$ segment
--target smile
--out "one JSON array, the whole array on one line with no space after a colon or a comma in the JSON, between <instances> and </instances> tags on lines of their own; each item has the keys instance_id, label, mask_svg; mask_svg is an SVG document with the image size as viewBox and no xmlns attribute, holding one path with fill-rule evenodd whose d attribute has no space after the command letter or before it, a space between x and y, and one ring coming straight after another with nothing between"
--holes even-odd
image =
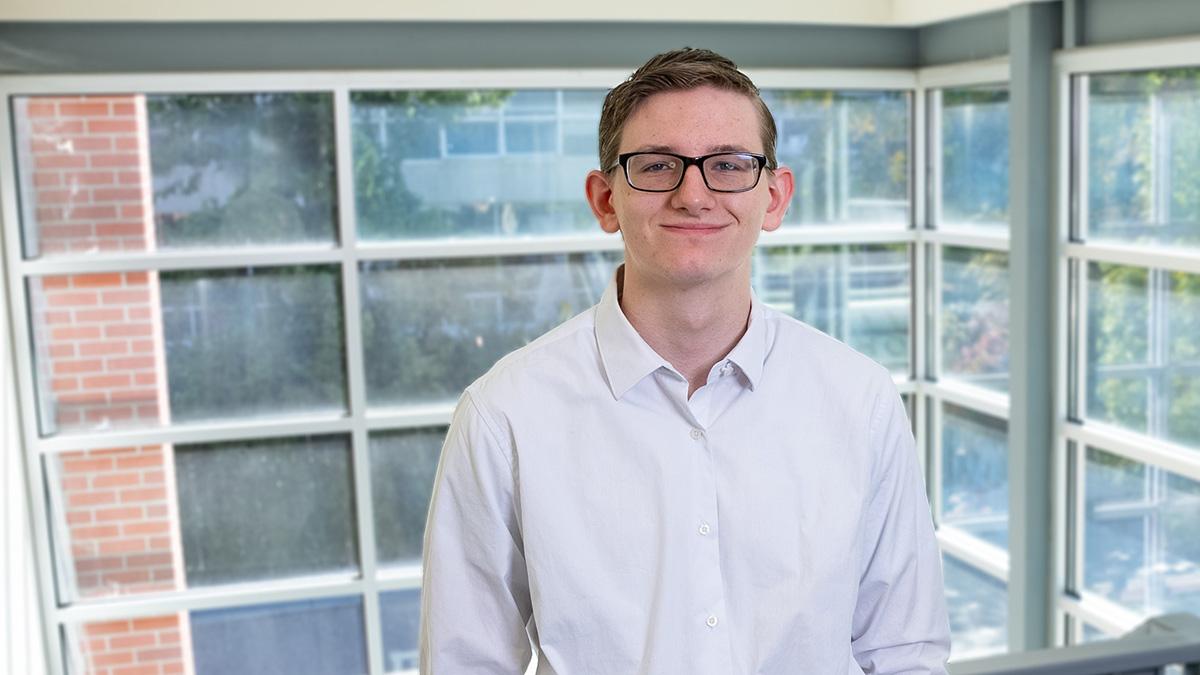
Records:
<instances>
[{"instance_id":1,"label":"smile","mask_svg":"<svg viewBox=\"0 0 1200 675\"><path fill-rule=\"evenodd\" d=\"M673 232L691 234L708 234L720 232L729 225L704 224L676 225L663 224L662 228Z\"/></svg>"}]
</instances>

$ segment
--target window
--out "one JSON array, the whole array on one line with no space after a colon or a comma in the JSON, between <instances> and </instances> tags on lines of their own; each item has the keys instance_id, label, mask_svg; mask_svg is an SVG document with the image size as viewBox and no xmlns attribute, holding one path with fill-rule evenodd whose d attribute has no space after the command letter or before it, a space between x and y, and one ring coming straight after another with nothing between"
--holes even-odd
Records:
<instances>
[{"instance_id":1,"label":"window","mask_svg":"<svg viewBox=\"0 0 1200 675\"><path fill-rule=\"evenodd\" d=\"M943 551L947 602L951 618L953 660L1007 652L1008 504L1008 373L1009 369L1008 214L1008 95L1006 85L963 83L928 92L927 153L931 167L926 213L928 228L924 270L928 274L926 368L929 431L925 443L929 452L931 501Z\"/></svg>"},{"instance_id":2,"label":"window","mask_svg":"<svg viewBox=\"0 0 1200 675\"><path fill-rule=\"evenodd\" d=\"M153 663L168 672L410 673L416 666L421 546L427 506L445 429L459 392L501 356L596 303L621 258L619 239L600 235L582 195L582 177L597 164L596 128L606 83L589 74L567 88L397 89L400 76L380 76L373 87L349 90L332 73L272 77L273 91L234 86L213 94L207 76L180 76L169 92L139 92L139 77L119 78L130 93L106 93L113 80L70 79L78 94L23 92L10 98L21 221L7 223L6 242L20 252L19 285L9 290L23 324L31 451L40 458L46 528L39 534L53 551L55 595L45 605L70 673L97 673L112 665ZM754 259L754 286L760 300L804 320L888 365L913 407L913 371L912 78L897 74L865 90L770 89L765 93L781 125L781 161L793 164L801 183L785 230L764 236Z\"/></svg>"},{"instance_id":3,"label":"window","mask_svg":"<svg viewBox=\"0 0 1200 675\"><path fill-rule=\"evenodd\" d=\"M1070 238L1063 263L1070 272L1067 421L1061 443L1069 457L1073 532L1063 607L1072 628L1070 640L1080 642L1118 634L1157 614L1195 607L1200 600L1191 581L1200 571L1196 526L1200 505L1200 358L1194 336L1200 333L1200 207L1193 178L1200 166L1200 68L1188 67L1124 72L1084 65L1070 77L1069 102L1076 115L1073 128Z\"/></svg>"}]
</instances>

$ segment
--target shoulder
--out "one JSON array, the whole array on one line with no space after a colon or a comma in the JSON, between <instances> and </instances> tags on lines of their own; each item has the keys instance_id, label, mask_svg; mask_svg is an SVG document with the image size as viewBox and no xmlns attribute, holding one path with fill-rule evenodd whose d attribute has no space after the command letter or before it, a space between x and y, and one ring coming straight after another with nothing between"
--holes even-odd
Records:
<instances>
[{"instance_id":1,"label":"shoulder","mask_svg":"<svg viewBox=\"0 0 1200 675\"><path fill-rule=\"evenodd\" d=\"M781 371L785 376L815 383L827 388L864 393L877 393L880 387L892 385L891 374L885 367L844 343L778 310L763 305L763 316L767 325L768 343L767 368L772 371Z\"/></svg>"},{"instance_id":2,"label":"shoulder","mask_svg":"<svg viewBox=\"0 0 1200 675\"><path fill-rule=\"evenodd\" d=\"M573 380L591 369L598 371L600 367L599 354L596 344L594 315L596 307L592 307L568 320L526 345L506 355L467 388L466 392L485 416L490 411L496 413L514 405L528 406L538 399L553 395L556 389L571 386Z\"/></svg>"}]
</instances>

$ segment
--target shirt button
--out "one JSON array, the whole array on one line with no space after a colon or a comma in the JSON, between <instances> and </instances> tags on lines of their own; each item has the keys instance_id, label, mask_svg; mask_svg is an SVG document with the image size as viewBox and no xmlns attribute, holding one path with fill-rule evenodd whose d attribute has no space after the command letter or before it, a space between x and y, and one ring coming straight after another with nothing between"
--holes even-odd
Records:
<instances>
[{"instance_id":1,"label":"shirt button","mask_svg":"<svg viewBox=\"0 0 1200 675\"><path fill-rule=\"evenodd\" d=\"M710 526L705 523L699 526L698 531L701 536L706 536L710 531Z\"/></svg>"},{"instance_id":2,"label":"shirt button","mask_svg":"<svg viewBox=\"0 0 1200 675\"><path fill-rule=\"evenodd\" d=\"M718 618L714 615L710 615L706 621L706 625L711 628L717 627L718 622Z\"/></svg>"},{"instance_id":3,"label":"shirt button","mask_svg":"<svg viewBox=\"0 0 1200 675\"><path fill-rule=\"evenodd\" d=\"M693 440L700 440L703 436L703 432L699 429L692 429L690 435Z\"/></svg>"},{"instance_id":4,"label":"shirt button","mask_svg":"<svg viewBox=\"0 0 1200 675\"><path fill-rule=\"evenodd\" d=\"M724 376L728 376L731 373L733 368L730 364L727 363L721 367L719 373Z\"/></svg>"}]
</instances>

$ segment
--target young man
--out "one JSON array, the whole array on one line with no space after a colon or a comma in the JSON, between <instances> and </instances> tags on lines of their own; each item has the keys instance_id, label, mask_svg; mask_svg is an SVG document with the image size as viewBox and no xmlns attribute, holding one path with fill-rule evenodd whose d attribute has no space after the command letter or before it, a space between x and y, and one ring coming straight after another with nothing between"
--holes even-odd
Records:
<instances>
[{"instance_id":1,"label":"young man","mask_svg":"<svg viewBox=\"0 0 1200 675\"><path fill-rule=\"evenodd\" d=\"M681 49L654 57L606 97L600 124L601 168L586 178L586 195L603 231L622 234L626 259L598 305L505 358L461 396L443 451L426 530L421 641L422 674L522 674L536 648L540 675L944 673L949 641L939 559L910 428L888 372L851 349L755 300L750 285L751 254L760 231L778 229L793 191L793 173L775 163L775 123L753 84L728 60L706 50Z\"/></svg>"}]
</instances>

